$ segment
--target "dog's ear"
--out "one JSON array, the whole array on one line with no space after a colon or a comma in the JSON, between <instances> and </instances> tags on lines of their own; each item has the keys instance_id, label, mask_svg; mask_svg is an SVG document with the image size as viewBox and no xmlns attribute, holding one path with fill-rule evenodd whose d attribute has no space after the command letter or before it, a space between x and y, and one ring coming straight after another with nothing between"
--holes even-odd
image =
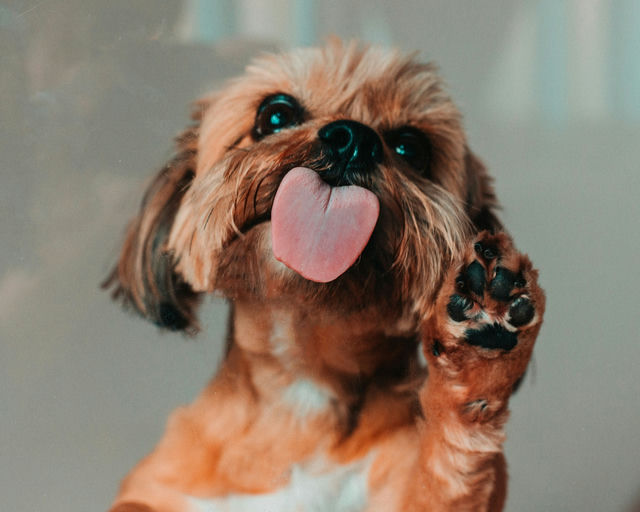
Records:
<instances>
[{"instance_id":1,"label":"dog's ear","mask_svg":"<svg viewBox=\"0 0 640 512\"><path fill-rule=\"evenodd\" d=\"M175 270L174 255L167 248L167 243L173 221L182 199L194 178L196 165L199 122L206 104L202 103L197 105L192 116L196 123L184 131L177 139L177 153L161 170L150 184L144 196L139 214L130 222L118 262L109 276L101 286L106 289L113 288L112 297L135 310L161 327L192 334L198 331L196 313L199 297Z\"/></svg>"},{"instance_id":2,"label":"dog's ear","mask_svg":"<svg viewBox=\"0 0 640 512\"><path fill-rule=\"evenodd\" d=\"M489 175L483 162L466 147L465 158L466 183L468 184L466 205L468 217L478 231L487 230L494 232L502 230L502 224L496 215L496 211L499 207L492 184L492 179Z\"/></svg>"}]
</instances>

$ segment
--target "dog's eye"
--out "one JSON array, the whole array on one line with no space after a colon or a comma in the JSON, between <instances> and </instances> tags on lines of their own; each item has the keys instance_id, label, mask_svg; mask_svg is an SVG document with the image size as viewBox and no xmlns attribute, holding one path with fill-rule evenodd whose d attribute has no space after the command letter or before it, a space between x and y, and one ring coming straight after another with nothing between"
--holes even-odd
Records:
<instances>
[{"instance_id":1,"label":"dog's eye","mask_svg":"<svg viewBox=\"0 0 640 512\"><path fill-rule=\"evenodd\" d=\"M431 147L428 138L423 132L411 127L405 127L388 133L385 139L394 152L411 165L415 169L424 174L428 172L431 153Z\"/></svg>"},{"instance_id":2,"label":"dog's eye","mask_svg":"<svg viewBox=\"0 0 640 512\"><path fill-rule=\"evenodd\" d=\"M293 97L285 94L276 94L266 98L258 108L253 133L254 138L257 140L263 137L280 131L283 129L299 124L302 119L303 113L303 109Z\"/></svg>"}]
</instances>

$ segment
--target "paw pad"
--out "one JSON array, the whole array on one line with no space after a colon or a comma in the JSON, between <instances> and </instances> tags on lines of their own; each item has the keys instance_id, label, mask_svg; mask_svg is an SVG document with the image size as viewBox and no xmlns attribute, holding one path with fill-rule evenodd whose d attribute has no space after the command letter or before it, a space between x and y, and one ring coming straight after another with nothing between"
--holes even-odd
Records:
<instances>
[{"instance_id":1,"label":"paw pad","mask_svg":"<svg viewBox=\"0 0 640 512\"><path fill-rule=\"evenodd\" d=\"M518 342L516 333L509 331L501 325L496 323L492 325L487 325L479 329L468 329L465 333L465 338L468 343L472 345L488 349L500 349L508 351L514 348Z\"/></svg>"},{"instance_id":2,"label":"paw pad","mask_svg":"<svg viewBox=\"0 0 640 512\"><path fill-rule=\"evenodd\" d=\"M467 297L461 295L455 294L450 296L450 300L447 306L447 311L449 315L453 320L457 322L461 322L467 319L465 312L472 308L473 304L472 300Z\"/></svg>"},{"instance_id":3,"label":"paw pad","mask_svg":"<svg viewBox=\"0 0 640 512\"><path fill-rule=\"evenodd\" d=\"M524 296L520 296L511 305L509 311L509 323L515 327L519 327L528 324L533 318L535 314L535 310L529 299Z\"/></svg>"},{"instance_id":4,"label":"paw pad","mask_svg":"<svg viewBox=\"0 0 640 512\"><path fill-rule=\"evenodd\" d=\"M509 300L514 289L524 287L526 283L521 273L516 273L504 267L498 267L495 271L495 275L489 286L490 295L496 300L505 301Z\"/></svg>"},{"instance_id":5,"label":"paw pad","mask_svg":"<svg viewBox=\"0 0 640 512\"><path fill-rule=\"evenodd\" d=\"M474 249L477 255L487 260L491 260L497 257L498 253L496 246L488 244L481 242L476 242L474 245Z\"/></svg>"},{"instance_id":6,"label":"paw pad","mask_svg":"<svg viewBox=\"0 0 640 512\"><path fill-rule=\"evenodd\" d=\"M446 308L448 316L453 322L466 324L463 338L468 344L488 349L511 350L518 344L518 330L531 322L535 317L535 307L530 297L526 279L524 275L527 266L512 247L508 239L503 236L486 236L473 244L473 252L468 253L467 261L455 278L454 292L450 295Z\"/></svg>"},{"instance_id":7,"label":"paw pad","mask_svg":"<svg viewBox=\"0 0 640 512\"><path fill-rule=\"evenodd\" d=\"M483 265L477 261L473 261L467 268L465 273L466 283L468 290L479 296L483 295L486 282L486 271Z\"/></svg>"}]
</instances>

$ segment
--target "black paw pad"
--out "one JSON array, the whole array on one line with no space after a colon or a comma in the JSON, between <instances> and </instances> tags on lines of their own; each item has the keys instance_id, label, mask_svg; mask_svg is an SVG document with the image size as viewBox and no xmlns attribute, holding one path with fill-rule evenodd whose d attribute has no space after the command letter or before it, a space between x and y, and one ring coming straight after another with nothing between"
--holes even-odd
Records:
<instances>
[{"instance_id":1,"label":"black paw pad","mask_svg":"<svg viewBox=\"0 0 640 512\"><path fill-rule=\"evenodd\" d=\"M515 333L509 331L497 323L493 325L488 325L478 330L470 329L465 332L465 337L467 342L472 345L490 349L500 349L509 351L517 345L517 337Z\"/></svg>"},{"instance_id":2,"label":"black paw pad","mask_svg":"<svg viewBox=\"0 0 640 512\"><path fill-rule=\"evenodd\" d=\"M455 294L450 296L450 300L447 306L447 311L450 318L457 322L461 322L467 320L465 312L471 308L473 304L469 298Z\"/></svg>"},{"instance_id":3,"label":"black paw pad","mask_svg":"<svg viewBox=\"0 0 640 512\"><path fill-rule=\"evenodd\" d=\"M502 301L507 301L509 298L513 289L523 287L526 283L521 273L515 273L504 267L497 267L495 275L489 286L490 294L494 299Z\"/></svg>"},{"instance_id":4,"label":"black paw pad","mask_svg":"<svg viewBox=\"0 0 640 512\"><path fill-rule=\"evenodd\" d=\"M487 260L491 260L497 258L498 254L497 248L493 245L480 242L476 242L474 245L474 249L477 255Z\"/></svg>"},{"instance_id":5,"label":"black paw pad","mask_svg":"<svg viewBox=\"0 0 640 512\"><path fill-rule=\"evenodd\" d=\"M519 297L511 304L509 311L509 323L516 327L522 326L527 324L534 318L535 310L528 297Z\"/></svg>"},{"instance_id":6,"label":"black paw pad","mask_svg":"<svg viewBox=\"0 0 640 512\"><path fill-rule=\"evenodd\" d=\"M466 270L466 282L469 290L479 296L483 295L486 282L486 271L482 264L477 261L475 261L469 265Z\"/></svg>"}]
</instances>

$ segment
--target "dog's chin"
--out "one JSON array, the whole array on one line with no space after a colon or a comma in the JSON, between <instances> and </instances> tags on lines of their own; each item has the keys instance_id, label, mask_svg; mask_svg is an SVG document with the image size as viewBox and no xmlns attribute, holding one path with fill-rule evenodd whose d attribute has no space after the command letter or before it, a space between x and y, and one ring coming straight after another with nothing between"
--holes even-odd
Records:
<instances>
[{"instance_id":1,"label":"dog's chin","mask_svg":"<svg viewBox=\"0 0 640 512\"><path fill-rule=\"evenodd\" d=\"M372 242L368 245L355 263L343 273L330 282L318 282L306 278L277 259L273 252L271 236L271 221L265 220L253 225L241 235L235 237L227 244L220 257L215 282L215 288L230 299L265 300L322 308L326 310L334 309L341 312L375 310L400 313L405 307L397 293L397 285L394 281L393 273L384 269L386 260Z\"/></svg>"}]
</instances>

